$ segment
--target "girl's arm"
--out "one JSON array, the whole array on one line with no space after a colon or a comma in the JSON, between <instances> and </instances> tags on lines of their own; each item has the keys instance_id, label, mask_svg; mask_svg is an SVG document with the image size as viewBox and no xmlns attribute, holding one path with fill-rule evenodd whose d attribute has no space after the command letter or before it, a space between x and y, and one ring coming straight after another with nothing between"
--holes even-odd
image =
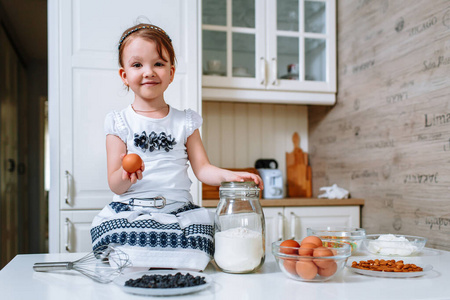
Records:
<instances>
[{"instance_id":1,"label":"girl's arm","mask_svg":"<svg viewBox=\"0 0 450 300\"><path fill-rule=\"evenodd\" d=\"M142 179L142 173L144 170L145 165L143 163L140 170L136 171L136 173L129 173L122 169L122 161L123 157L127 154L126 144L117 136L110 134L106 136L107 163L108 183L110 188L114 193L119 195L125 193L129 189L132 184L136 183L138 179Z\"/></svg>"},{"instance_id":2,"label":"girl's arm","mask_svg":"<svg viewBox=\"0 0 450 300\"><path fill-rule=\"evenodd\" d=\"M215 186L219 185L224 181L253 181L263 190L263 182L259 175L247 172L235 172L228 170L219 168L210 164L210 163L203 145L198 129L197 128L192 135L188 137L186 145L189 160L195 175L202 182L206 184Z\"/></svg>"}]
</instances>

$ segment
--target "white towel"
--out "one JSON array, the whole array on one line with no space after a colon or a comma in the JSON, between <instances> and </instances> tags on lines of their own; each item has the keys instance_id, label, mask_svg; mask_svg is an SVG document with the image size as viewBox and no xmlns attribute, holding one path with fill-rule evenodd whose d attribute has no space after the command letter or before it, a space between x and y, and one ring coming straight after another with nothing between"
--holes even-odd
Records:
<instances>
[{"instance_id":1,"label":"white towel","mask_svg":"<svg viewBox=\"0 0 450 300\"><path fill-rule=\"evenodd\" d=\"M318 198L338 199L345 199L349 197L349 192L346 190L337 186L338 185L334 184L330 187L321 187L320 189L321 191L325 191L325 193L318 196Z\"/></svg>"}]
</instances>

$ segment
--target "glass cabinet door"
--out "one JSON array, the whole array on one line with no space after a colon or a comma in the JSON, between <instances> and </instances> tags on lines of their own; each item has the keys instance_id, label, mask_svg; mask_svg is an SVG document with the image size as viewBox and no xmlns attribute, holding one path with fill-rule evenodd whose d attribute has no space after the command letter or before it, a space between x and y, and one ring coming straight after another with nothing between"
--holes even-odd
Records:
<instances>
[{"instance_id":1,"label":"glass cabinet door","mask_svg":"<svg viewBox=\"0 0 450 300\"><path fill-rule=\"evenodd\" d=\"M203 26L206 28L211 28L211 30L203 29L202 34L202 45L203 53L202 57L203 75L209 75L226 76L227 67L227 33L226 29L227 23L227 0L202 0L202 23L210 26Z\"/></svg>"},{"instance_id":2,"label":"glass cabinet door","mask_svg":"<svg viewBox=\"0 0 450 300\"><path fill-rule=\"evenodd\" d=\"M204 87L222 87L251 90L250 89L310 92L336 92L336 45L335 12L336 0L202 0L202 79Z\"/></svg>"},{"instance_id":3,"label":"glass cabinet door","mask_svg":"<svg viewBox=\"0 0 450 300\"><path fill-rule=\"evenodd\" d=\"M300 5L299 0L276 0L276 54L277 64L273 63L272 66L277 70L272 70L272 74L276 72L275 76L272 76L272 84L276 84L275 78L280 79L299 80L300 50L300 45L301 41L300 37Z\"/></svg>"},{"instance_id":4,"label":"glass cabinet door","mask_svg":"<svg viewBox=\"0 0 450 300\"><path fill-rule=\"evenodd\" d=\"M333 89L335 78L330 76L330 67L336 62L333 58L335 50L335 42L331 40L335 35L334 24L330 24L331 11L334 11L333 0L270 0L269 9L274 11L268 30L268 40L272 39L273 43L268 43L268 50L271 67L268 88L275 89L298 90L316 90Z\"/></svg>"},{"instance_id":5,"label":"glass cabinet door","mask_svg":"<svg viewBox=\"0 0 450 300\"><path fill-rule=\"evenodd\" d=\"M204 85L213 86L221 86L244 87L250 85L254 87L256 82L260 77L262 73L259 69L259 57L264 50L263 37L260 30L258 22L258 12L264 2L252 0L202 0L202 63L203 81Z\"/></svg>"},{"instance_id":6,"label":"glass cabinet door","mask_svg":"<svg viewBox=\"0 0 450 300\"><path fill-rule=\"evenodd\" d=\"M322 35L326 34L326 2L308 1L304 1L304 31L305 35L304 44L304 60L305 58L304 66L305 80L314 81L326 81L326 71L327 67L326 52L326 38Z\"/></svg>"}]
</instances>

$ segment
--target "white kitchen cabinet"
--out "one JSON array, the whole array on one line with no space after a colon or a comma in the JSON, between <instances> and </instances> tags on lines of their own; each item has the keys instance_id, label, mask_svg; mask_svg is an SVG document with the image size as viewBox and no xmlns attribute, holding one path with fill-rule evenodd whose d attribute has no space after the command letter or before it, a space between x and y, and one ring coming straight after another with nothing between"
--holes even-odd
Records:
<instances>
[{"instance_id":1,"label":"white kitchen cabinet","mask_svg":"<svg viewBox=\"0 0 450 300\"><path fill-rule=\"evenodd\" d=\"M254 101L261 102L318 104L334 104L336 89L336 39L335 0L267 0L263 1L249 0L202 0L202 44L203 100L212 100Z\"/></svg>"},{"instance_id":2,"label":"white kitchen cabinet","mask_svg":"<svg viewBox=\"0 0 450 300\"><path fill-rule=\"evenodd\" d=\"M292 238L298 240L302 240L306 235L307 227L318 228L326 226L351 227L356 228L360 227L360 206L341 206L337 207L329 206L327 207L264 207L263 209L265 220L266 240L265 238L266 255L271 255L271 244L276 241ZM60 230L61 234L60 245L61 252L85 252L91 250L90 226L93 218L100 212L96 210L77 211L73 210L61 211ZM215 214L215 208L208 208L211 214Z\"/></svg>"},{"instance_id":3,"label":"white kitchen cabinet","mask_svg":"<svg viewBox=\"0 0 450 300\"><path fill-rule=\"evenodd\" d=\"M134 93L126 91L118 74L117 46L123 30L140 22L152 23L161 27L171 36L177 57L176 77L165 93L166 102L179 109L191 108L201 114L200 64L198 60L198 12L199 0L130 0L125 3L119 0L48 0L49 50L49 115L51 182L49 206L49 246L50 252L66 251L65 244L68 239L70 251L84 250L88 226L94 215L93 211L98 211L112 200L113 195L108 186L107 180L104 123L105 116L109 111L122 109L132 102ZM200 202L199 183L191 173L192 186L191 190L195 203ZM86 218L79 222L73 220L66 226L66 214L73 214L78 221L84 213ZM64 236L67 228L73 228L68 232L77 236Z\"/></svg>"},{"instance_id":4,"label":"white kitchen cabinet","mask_svg":"<svg viewBox=\"0 0 450 300\"><path fill-rule=\"evenodd\" d=\"M59 248L62 252L88 252L92 250L91 233L90 235L91 224L93 219L101 210L66 210L60 212L60 228L61 236Z\"/></svg>"},{"instance_id":5,"label":"white kitchen cabinet","mask_svg":"<svg viewBox=\"0 0 450 300\"><path fill-rule=\"evenodd\" d=\"M266 255L272 255L271 244L276 241L283 240L285 239L285 233L286 225L285 227L284 207L263 207L263 209L265 220L265 229L266 233L265 244Z\"/></svg>"},{"instance_id":6,"label":"white kitchen cabinet","mask_svg":"<svg viewBox=\"0 0 450 300\"><path fill-rule=\"evenodd\" d=\"M354 206L319 206L297 207L263 207L264 214L266 222L266 253L271 253L271 244L276 241L288 239L302 240L306 235L307 228L322 228L328 226L345 227L360 228L360 205Z\"/></svg>"}]
</instances>

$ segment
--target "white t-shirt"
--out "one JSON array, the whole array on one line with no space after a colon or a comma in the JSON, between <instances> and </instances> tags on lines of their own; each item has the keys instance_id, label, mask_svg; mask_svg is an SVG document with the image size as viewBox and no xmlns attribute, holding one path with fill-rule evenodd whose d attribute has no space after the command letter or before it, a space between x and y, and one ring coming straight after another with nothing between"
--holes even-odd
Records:
<instances>
[{"instance_id":1,"label":"white t-shirt","mask_svg":"<svg viewBox=\"0 0 450 300\"><path fill-rule=\"evenodd\" d=\"M130 198L152 198L158 196L163 196L170 201L179 201L183 202L192 201L192 197L189 191L192 183L187 174L188 162L186 143L188 137L202 125L202 116L189 109L181 111L169 106L169 112L167 116L161 119L154 119L137 114L130 105L121 111L112 111L105 118L105 133L118 136L126 145L128 153L136 153L142 158L145 164L145 169L143 173L143 179L132 185L127 192L121 195L114 195L113 201L127 203Z\"/></svg>"}]
</instances>

